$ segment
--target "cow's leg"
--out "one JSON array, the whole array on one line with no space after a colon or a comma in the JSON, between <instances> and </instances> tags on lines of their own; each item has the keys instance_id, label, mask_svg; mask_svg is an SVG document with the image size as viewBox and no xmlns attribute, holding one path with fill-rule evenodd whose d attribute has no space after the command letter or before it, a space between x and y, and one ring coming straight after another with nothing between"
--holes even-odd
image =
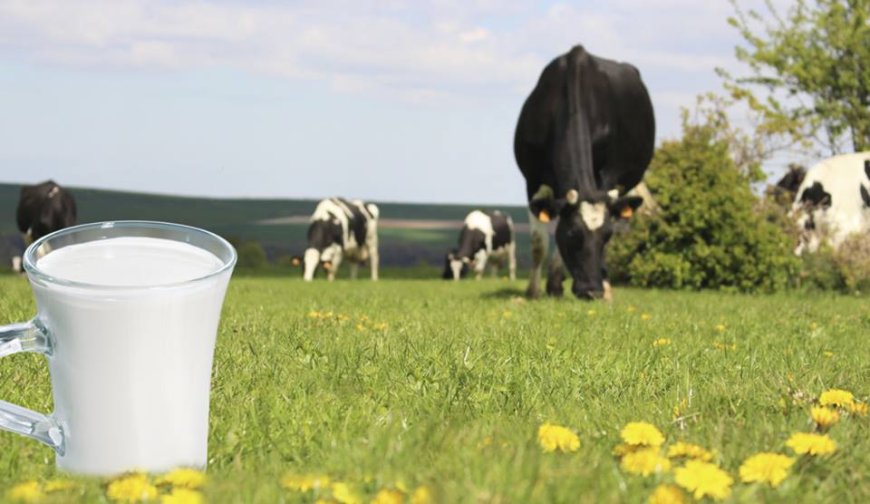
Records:
<instances>
[{"instance_id":1,"label":"cow's leg","mask_svg":"<svg viewBox=\"0 0 870 504\"><path fill-rule=\"evenodd\" d=\"M516 281L516 242L512 241L508 246L508 255L509 273L509 277L511 281Z\"/></svg>"},{"instance_id":2,"label":"cow's leg","mask_svg":"<svg viewBox=\"0 0 870 504\"><path fill-rule=\"evenodd\" d=\"M378 243L377 224L378 210L375 205L369 204L367 207L374 218L367 221L366 241L366 245L368 253L371 272L371 279L376 282L379 278L379 252Z\"/></svg>"},{"instance_id":3,"label":"cow's leg","mask_svg":"<svg viewBox=\"0 0 870 504\"><path fill-rule=\"evenodd\" d=\"M332 258L331 265L328 271L327 277L329 281L334 281L339 268L342 261L342 256L339 252Z\"/></svg>"},{"instance_id":4,"label":"cow's leg","mask_svg":"<svg viewBox=\"0 0 870 504\"><path fill-rule=\"evenodd\" d=\"M488 254L486 250L480 250L475 254L474 259L474 268L475 272L476 280L481 280L484 274L488 259Z\"/></svg>"},{"instance_id":5,"label":"cow's leg","mask_svg":"<svg viewBox=\"0 0 870 504\"><path fill-rule=\"evenodd\" d=\"M358 275L359 263L355 261L350 261L349 265L350 271L350 276L352 280L356 280Z\"/></svg>"},{"instance_id":6,"label":"cow's leg","mask_svg":"<svg viewBox=\"0 0 870 504\"><path fill-rule=\"evenodd\" d=\"M546 290L548 295L556 297L561 297L564 293L563 285L565 278L565 274L563 262L561 258L561 254L557 250L550 262L548 270Z\"/></svg>"},{"instance_id":7,"label":"cow's leg","mask_svg":"<svg viewBox=\"0 0 870 504\"><path fill-rule=\"evenodd\" d=\"M542 266L547 255L549 244L549 236L546 224L540 221L535 215L530 212L529 215L532 255L532 267L529 284L526 293L527 297L538 298L541 294L540 286Z\"/></svg>"},{"instance_id":8,"label":"cow's leg","mask_svg":"<svg viewBox=\"0 0 870 504\"><path fill-rule=\"evenodd\" d=\"M22 269L21 268L21 263L22 259L21 256L15 256L11 258L12 262L12 271L16 273L21 273Z\"/></svg>"}]
</instances>

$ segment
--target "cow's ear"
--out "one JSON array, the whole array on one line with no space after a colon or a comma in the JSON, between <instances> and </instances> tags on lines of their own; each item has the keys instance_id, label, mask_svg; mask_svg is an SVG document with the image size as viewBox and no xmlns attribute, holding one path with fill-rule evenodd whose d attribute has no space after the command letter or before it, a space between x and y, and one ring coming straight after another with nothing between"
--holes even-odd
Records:
<instances>
[{"instance_id":1,"label":"cow's ear","mask_svg":"<svg viewBox=\"0 0 870 504\"><path fill-rule=\"evenodd\" d=\"M627 220L631 218L636 210L640 207L643 202L642 198L638 196L624 196L616 199L610 206L610 211L612 215L620 219Z\"/></svg>"}]
</instances>

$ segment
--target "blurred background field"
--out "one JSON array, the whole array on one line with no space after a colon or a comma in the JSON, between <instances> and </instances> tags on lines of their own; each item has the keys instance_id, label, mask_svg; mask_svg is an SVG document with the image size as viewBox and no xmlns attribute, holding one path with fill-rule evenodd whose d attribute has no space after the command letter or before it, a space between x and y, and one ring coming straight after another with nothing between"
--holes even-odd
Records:
<instances>
[{"instance_id":1,"label":"blurred background field","mask_svg":"<svg viewBox=\"0 0 870 504\"><path fill-rule=\"evenodd\" d=\"M317 204L317 200L271 199L208 199L98 190L72 187L71 191L76 199L80 223L114 220L152 220L174 222L205 228L229 239L238 247L245 243L257 244L256 248L261 249L264 261L258 260L261 251L248 249L252 256L243 257L242 269L251 273L276 274L287 273L290 257L304 253L309 217ZM382 221L379 231L381 261L386 268L417 266L421 268L394 273L403 276L428 273L443 266L444 256L449 248L455 247L462 221L472 209L495 209L489 206L395 203L378 203ZM0 223L0 270L8 269L11 256L22 247L20 235L15 226L14 216L21 185L0 183L0 215L11 216ZM520 250L528 250L528 233L523 231L528 220L526 208L522 206L498 206L500 210L510 214L519 227L517 235ZM521 265L530 260L526 257L520 257Z\"/></svg>"},{"instance_id":2,"label":"blurred background field","mask_svg":"<svg viewBox=\"0 0 870 504\"><path fill-rule=\"evenodd\" d=\"M611 451L619 442L619 430L630 421L646 421L660 427L669 444L681 440L715 451L715 461L735 479L730 502L865 502L870 500L870 416L845 416L829 432L839 448L829 457L801 458L779 488L739 483L738 468L746 457L765 450L793 455L784 443L792 433L813 430L808 411L820 393L832 387L853 391L857 400L870 400L870 347L866 343L870 322L865 299L818 293L757 295L619 288L613 304L587 304L572 299L527 301L520 296L525 283L494 280L477 282L407 281L305 283L298 279L235 277L231 283L220 326L213 375L207 496L211 502L309 502L330 497L330 490L299 492L281 487L286 475L323 475L346 484L360 502L370 502L380 489L428 487L439 502L644 502L658 483L673 481L672 473L646 477L624 473ZM24 353L0 360L0 398L49 412L52 402L45 358ZM22 437L0 431L0 490L25 480L46 481L56 477L52 451ZM28 319L36 310L25 278L0 276L0 324ZM546 422L564 425L578 434L582 445L576 453L544 453L536 440L538 426ZM102 502L106 481L84 479L74 490L53 494L49 502Z\"/></svg>"}]
</instances>

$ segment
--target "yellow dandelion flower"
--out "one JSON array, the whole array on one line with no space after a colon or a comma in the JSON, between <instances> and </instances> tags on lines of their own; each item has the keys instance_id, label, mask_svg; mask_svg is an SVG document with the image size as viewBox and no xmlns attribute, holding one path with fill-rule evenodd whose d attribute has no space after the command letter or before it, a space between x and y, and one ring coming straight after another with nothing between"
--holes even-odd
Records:
<instances>
[{"instance_id":1,"label":"yellow dandelion flower","mask_svg":"<svg viewBox=\"0 0 870 504\"><path fill-rule=\"evenodd\" d=\"M684 458L698 460L706 462L710 462L714 458L714 453L698 445L678 441L669 447L667 455L670 458Z\"/></svg>"},{"instance_id":2,"label":"yellow dandelion flower","mask_svg":"<svg viewBox=\"0 0 870 504\"><path fill-rule=\"evenodd\" d=\"M631 445L638 445L643 446L658 447L663 444L665 439L659 429L653 425L645 422L629 422L622 430L620 435L624 442Z\"/></svg>"},{"instance_id":3,"label":"yellow dandelion flower","mask_svg":"<svg viewBox=\"0 0 870 504\"><path fill-rule=\"evenodd\" d=\"M321 317L321 316L320 312L316 311L311 311L306 315L310 318L317 319Z\"/></svg>"},{"instance_id":4,"label":"yellow dandelion flower","mask_svg":"<svg viewBox=\"0 0 870 504\"><path fill-rule=\"evenodd\" d=\"M795 462L794 458L775 453L762 452L747 458L739 468L739 474L742 481L746 483L758 482L761 483L767 483L774 487L778 486L789 474L789 470Z\"/></svg>"},{"instance_id":5,"label":"yellow dandelion flower","mask_svg":"<svg viewBox=\"0 0 870 504\"><path fill-rule=\"evenodd\" d=\"M642 446L638 446L626 444L627 443L623 443L615 446L612 451L612 454L618 457L622 457L627 454L638 450L643 448Z\"/></svg>"},{"instance_id":6,"label":"yellow dandelion flower","mask_svg":"<svg viewBox=\"0 0 870 504\"><path fill-rule=\"evenodd\" d=\"M862 416L868 416L868 413L870 413L870 407L868 407L868 403L865 403L856 401L851 404L848 407L849 412L855 415Z\"/></svg>"},{"instance_id":7,"label":"yellow dandelion flower","mask_svg":"<svg viewBox=\"0 0 870 504\"><path fill-rule=\"evenodd\" d=\"M388 328L388 324L386 323L377 323L372 326L373 329L379 331L384 331Z\"/></svg>"},{"instance_id":8,"label":"yellow dandelion flower","mask_svg":"<svg viewBox=\"0 0 870 504\"><path fill-rule=\"evenodd\" d=\"M720 323L715 326L715 330L718 332L724 332L726 329L726 325Z\"/></svg>"},{"instance_id":9,"label":"yellow dandelion flower","mask_svg":"<svg viewBox=\"0 0 870 504\"><path fill-rule=\"evenodd\" d=\"M576 452L580 446L580 441L578 436L568 428L552 424L546 423L539 427L538 434L538 442L545 452L553 452L558 450L564 452Z\"/></svg>"},{"instance_id":10,"label":"yellow dandelion flower","mask_svg":"<svg viewBox=\"0 0 870 504\"><path fill-rule=\"evenodd\" d=\"M811 322L809 328L814 331L815 330L818 328L818 324L815 322Z\"/></svg>"},{"instance_id":11,"label":"yellow dandelion flower","mask_svg":"<svg viewBox=\"0 0 870 504\"><path fill-rule=\"evenodd\" d=\"M717 466L711 463L694 460L688 460L684 466L675 470L675 481L678 485L691 493L697 501L707 496L717 500L722 500L730 496L733 479L727 473Z\"/></svg>"},{"instance_id":12,"label":"yellow dandelion flower","mask_svg":"<svg viewBox=\"0 0 870 504\"><path fill-rule=\"evenodd\" d=\"M836 449L836 444L831 438L826 435L811 433L795 433L786 441L786 446L790 447L796 454L825 455L833 453Z\"/></svg>"},{"instance_id":13,"label":"yellow dandelion flower","mask_svg":"<svg viewBox=\"0 0 870 504\"><path fill-rule=\"evenodd\" d=\"M632 313L636 311L637 309L635 306L631 305L630 304L627 308L627 312Z\"/></svg>"},{"instance_id":14,"label":"yellow dandelion flower","mask_svg":"<svg viewBox=\"0 0 870 504\"><path fill-rule=\"evenodd\" d=\"M596 315L597 311L593 309L589 309L587 312L587 315L591 317Z\"/></svg>"},{"instance_id":15,"label":"yellow dandelion flower","mask_svg":"<svg viewBox=\"0 0 870 504\"><path fill-rule=\"evenodd\" d=\"M31 480L14 485L7 493L7 497L14 502L23 502L27 503L38 502L44 498L45 496L39 483L36 481Z\"/></svg>"},{"instance_id":16,"label":"yellow dandelion flower","mask_svg":"<svg viewBox=\"0 0 870 504\"><path fill-rule=\"evenodd\" d=\"M403 504L405 499L404 493L396 489L381 489L375 496L371 504Z\"/></svg>"},{"instance_id":17,"label":"yellow dandelion flower","mask_svg":"<svg viewBox=\"0 0 870 504\"><path fill-rule=\"evenodd\" d=\"M721 342L722 341L714 341L712 345L715 349L720 350L735 350L737 345L733 343L729 345L729 344Z\"/></svg>"},{"instance_id":18,"label":"yellow dandelion flower","mask_svg":"<svg viewBox=\"0 0 870 504\"><path fill-rule=\"evenodd\" d=\"M671 340L667 338L660 338L652 342L653 347L663 346L671 344Z\"/></svg>"},{"instance_id":19,"label":"yellow dandelion flower","mask_svg":"<svg viewBox=\"0 0 870 504\"><path fill-rule=\"evenodd\" d=\"M828 351L824 351L823 354L826 358L831 358L835 356L834 352Z\"/></svg>"},{"instance_id":20,"label":"yellow dandelion flower","mask_svg":"<svg viewBox=\"0 0 870 504\"><path fill-rule=\"evenodd\" d=\"M332 496L334 500L342 504L360 504L361 500L355 493L350 486L342 482L337 482L332 485Z\"/></svg>"},{"instance_id":21,"label":"yellow dandelion flower","mask_svg":"<svg viewBox=\"0 0 870 504\"><path fill-rule=\"evenodd\" d=\"M44 485L44 489L46 493L62 492L71 490L76 489L78 485L74 482L70 480L62 479L48 480Z\"/></svg>"},{"instance_id":22,"label":"yellow dandelion flower","mask_svg":"<svg viewBox=\"0 0 870 504\"><path fill-rule=\"evenodd\" d=\"M651 320L652 316L648 313L642 313L640 317L642 321L647 321Z\"/></svg>"},{"instance_id":23,"label":"yellow dandelion flower","mask_svg":"<svg viewBox=\"0 0 870 504\"><path fill-rule=\"evenodd\" d=\"M130 502L130 503L157 499L158 494L158 488L152 484L146 474L138 473L133 473L121 477L109 483L106 492L106 496L111 500L119 502Z\"/></svg>"},{"instance_id":24,"label":"yellow dandelion flower","mask_svg":"<svg viewBox=\"0 0 870 504\"><path fill-rule=\"evenodd\" d=\"M648 504L686 504L686 499L685 495L677 486L668 484L660 484L651 495L648 501Z\"/></svg>"},{"instance_id":25,"label":"yellow dandelion flower","mask_svg":"<svg viewBox=\"0 0 870 504\"><path fill-rule=\"evenodd\" d=\"M835 409L831 409L823 406L815 406L811 408L811 416L814 422L822 429L826 429L838 422L840 418L838 413Z\"/></svg>"},{"instance_id":26,"label":"yellow dandelion flower","mask_svg":"<svg viewBox=\"0 0 870 504\"><path fill-rule=\"evenodd\" d=\"M671 462L666 458L660 455L658 448L643 448L625 454L620 461L620 467L627 473L644 476L648 476L657 473L664 473L670 471L671 467Z\"/></svg>"},{"instance_id":27,"label":"yellow dandelion flower","mask_svg":"<svg viewBox=\"0 0 870 504\"><path fill-rule=\"evenodd\" d=\"M330 478L325 475L303 474L305 475L288 474L282 479L281 484L285 489L302 492L307 492L311 490L319 490L327 488L330 484Z\"/></svg>"},{"instance_id":28,"label":"yellow dandelion flower","mask_svg":"<svg viewBox=\"0 0 870 504\"><path fill-rule=\"evenodd\" d=\"M203 504L205 501L204 496L198 491L187 488L174 488L171 493L162 496L160 500L161 504Z\"/></svg>"},{"instance_id":29,"label":"yellow dandelion flower","mask_svg":"<svg viewBox=\"0 0 870 504\"><path fill-rule=\"evenodd\" d=\"M503 318L506 319L510 319L513 315L513 313L511 311L507 310L505 310L502 315Z\"/></svg>"},{"instance_id":30,"label":"yellow dandelion flower","mask_svg":"<svg viewBox=\"0 0 870 504\"><path fill-rule=\"evenodd\" d=\"M198 489L205 485L206 475L201 471L190 468L178 468L165 474L157 480L156 484L159 486L169 485L176 487L191 489Z\"/></svg>"},{"instance_id":31,"label":"yellow dandelion flower","mask_svg":"<svg viewBox=\"0 0 870 504\"><path fill-rule=\"evenodd\" d=\"M434 500L431 490L426 486L419 486L414 492L411 496L410 500L410 504L432 504Z\"/></svg>"},{"instance_id":32,"label":"yellow dandelion flower","mask_svg":"<svg viewBox=\"0 0 870 504\"><path fill-rule=\"evenodd\" d=\"M853 393L840 389L831 389L822 393L819 398L819 403L823 406L847 407L854 403Z\"/></svg>"}]
</instances>

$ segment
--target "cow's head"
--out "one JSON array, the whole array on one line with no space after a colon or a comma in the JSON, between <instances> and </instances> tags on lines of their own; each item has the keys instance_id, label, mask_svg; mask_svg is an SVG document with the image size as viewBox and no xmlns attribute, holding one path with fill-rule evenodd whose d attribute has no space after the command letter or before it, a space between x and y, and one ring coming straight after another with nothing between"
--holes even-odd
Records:
<instances>
[{"instance_id":1,"label":"cow's head","mask_svg":"<svg viewBox=\"0 0 870 504\"><path fill-rule=\"evenodd\" d=\"M634 212L642 203L642 198L635 196L618 196L618 191L604 192L581 196L578 191L572 189L565 195L565 203L562 207L556 230L556 242L565 266L573 279L572 292L580 299L598 299L604 297L606 280L605 257L605 247L611 236L616 221L630 218Z\"/></svg>"},{"instance_id":2,"label":"cow's head","mask_svg":"<svg viewBox=\"0 0 870 504\"><path fill-rule=\"evenodd\" d=\"M816 181L812 185L805 187L797 197L791 211L790 215L796 222L799 234L799 241L795 251L795 255L801 255L804 251L815 252L819 247L824 236L828 231L825 226L826 221L824 215L832 204L832 196L820 182Z\"/></svg>"},{"instance_id":3,"label":"cow's head","mask_svg":"<svg viewBox=\"0 0 870 504\"><path fill-rule=\"evenodd\" d=\"M319 219L311 222L308 231L308 247L305 251L303 258L304 266L304 280L311 281L318 266L322 266L327 271L336 263L340 261L342 252L341 246L342 238L342 228L340 222L336 219Z\"/></svg>"},{"instance_id":4,"label":"cow's head","mask_svg":"<svg viewBox=\"0 0 870 504\"><path fill-rule=\"evenodd\" d=\"M445 264L442 276L443 279L449 279L458 280L466 276L469 268L469 263L468 259L464 260L459 257L458 249L454 248L447 253L445 257Z\"/></svg>"}]
</instances>

